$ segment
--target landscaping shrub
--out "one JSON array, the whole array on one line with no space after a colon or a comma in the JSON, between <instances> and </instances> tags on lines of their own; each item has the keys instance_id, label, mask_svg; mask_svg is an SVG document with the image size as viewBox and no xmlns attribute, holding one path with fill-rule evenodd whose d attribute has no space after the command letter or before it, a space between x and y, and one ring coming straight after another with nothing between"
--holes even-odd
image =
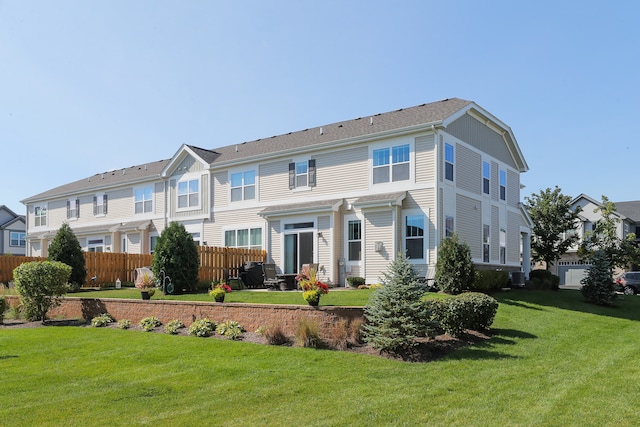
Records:
<instances>
[{"instance_id":1,"label":"landscaping shrub","mask_svg":"<svg viewBox=\"0 0 640 427\"><path fill-rule=\"evenodd\" d=\"M112 316L108 313L104 313L94 317L91 321L91 325L94 327L104 327L113 322L114 320Z\"/></svg>"},{"instance_id":2,"label":"landscaping shrub","mask_svg":"<svg viewBox=\"0 0 640 427\"><path fill-rule=\"evenodd\" d=\"M48 248L48 261L58 261L70 266L72 270L69 279L69 291L76 293L85 282L87 274L84 255L79 242L68 223L63 223Z\"/></svg>"},{"instance_id":3,"label":"landscaping shrub","mask_svg":"<svg viewBox=\"0 0 640 427\"><path fill-rule=\"evenodd\" d=\"M281 325L279 324L273 324L269 326L261 326L255 331L260 335L264 336L267 341L268 345L284 345L289 343L289 338L285 335Z\"/></svg>"},{"instance_id":4,"label":"landscaping shrub","mask_svg":"<svg viewBox=\"0 0 640 427\"><path fill-rule=\"evenodd\" d=\"M216 329L216 333L220 335L224 336L229 339L234 340L241 338L244 331L244 328L236 321L227 321L218 325Z\"/></svg>"},{"instance_id":5,"label":"landscaping shrub","mask_svg":"<svg viewBox=\"0 0 640 427\"><path fill-rule=\"evenodd\" d=\"M507 271L485 270L480 270L476 272L474 284L470 289L473 291L484 292L488 292L497 291L508 286L509 282L509 274Z\"/></svg>"},{"instance_id":6,"label":"landscaping shrub","mask_svg":"<svg viewBox=\"0 0 640 427\"><path fill-rule=\"evenodd\" d=\"M347 277L347 281L350 287L357 288L362 285L366 285L365 279L362 277L357 276L353 276L351 277Z\"/></svg>"},{"instance_id":7,"label":"landscaping shrub","mask_svg":"<svg viewBox=\"0 0 640 427\"><path fill-rule=\"evenodd\" d=\"M591 267L588 271L587 276L580 281L582 287L581 292L587 302L599 305L612 305L616 297L615 290L615 285L612 276L612 267L608 257L604 251L596 251L591 259L592 263Z\"/></svg>"},{"instance_id":8,"label":"landscaping shrub","mask_svg":"<svg viewBox=\"0 0 640 427\"><path fill-rule=\"evenodd\" d=\"M536 269L531 271L529 275L529 287L538 290L558 290L559 286L560 278L549 271L542 269Z\"/></svg>"},{"instance_id":9,"label":"landscaping shrub","mask_svg":"<svg viewBox=\"0 0 640 427\"><path fill-rule=\"evenodd\" d=\"M438 257L436 267L435 281L439 289L446 293L453 294L457 294L465 290L473 288L475 277L475 268L473 264L469 247L466 242L459 242L457 234L451 236L443 240L438 251Z\"/></svg>"},{"instance_id":10,"label":"landscaping shrub","mask_svg":"<svg viewBox=\"0 0 640 427\"><path fill-rule=\"evenodd\" d=\"M154 328L162 325L161 321L156 317L154 316L144 317L140 322L139 325L144 331L149 332L153 330Z\"/></svg>"},{"instance_id":11,"label":"landscaping shrub","mask_svg":"<svg viewBox=\"0 0 640 427\"><path fill-rule=\"evenodd\" d=\"M296 326L295 334L296 342L299 346L303 347L312 348L319 348L321 344L321 340L319 336L319 328L317 322L307 318L301 318L298 322Z\"/></svg>"},{"instance_id":12,"label":"landscaping shrub","mask_svg":"<svg viewBox=\"0 0 640 427\"><path fill-rule=\"evenodd\" d=\"M193 322L190 326L188 330L188 334L192 336L201 337L209 337L215 331L216 327L216 323L206 318L201 318L203 319L198 319Z\"/></svg>"},{"instance_id":13,"label":"landscaping shrub","mask_svg":"<svg viewBox=\"0 0 640 427\"><path fill-rule=\"evenodd\" d=\"M185 327L184 323L182 321L178 320L171 320L165 327L165 332L166 332L173 335L177 334L179 330Z\"/></svg>"},{"instance_id":14,"label":"landscaping shrub","mask_svg":"<svg viewBox=\"0 0 640 427\"><path fill-rule=\"evenodd\" d=\"M167 288L167 293L174 294L181 294L185 292L195 292L198 281L199 258L196 245L191 234L188 233L182 224L173 221L168 227L164 229L158 239L154 252L152 268L155 277L162 277L161 270L171 279L173 286L172 293Z\"/></svg>"},{"instance_id":15,"label":"landscaping shrub","mask_svg":"<svg viewBox=\"0 0 640 427\"><path fill-rule=\"evenodd\" d=\"M13 273L15 281L15 288L24 306L24 311L27 319L45 321L48 310L52 307L59 305L59 298L67 292L67 284L73 268L63 263L56 261L37 261L24 263L14 269Z\"/></svg>"},{"instance_id":16,"label":"landscaping shrub","mask_svg":"<svg viewBox=\"0 0 640 427\"><path fill-rule=\"evenodd\" d=\"M498 302L493 298L485 294L472 292L462 294L452 298L428 300L425 304L431 309L432 315L432 320L438 323L444 332L454 337L463 336L465 329L480 331L488 329L493 322L498 306Z\"/></svg>"},{"instance_id":17,"label":"landscaping shrub","mask_svg":"<svg viewBox=\"0 0 640 427\"><path fill-rule=\"evenodd\" d=\"M117 322L117 327L120 329L124 329L122 330L129 329L132 325L132 324L131 320L127 319L122 319Z\"/></svg>"},{"instance_id":18,"label":"landscaping shrub","mask_svg":"<svg viewBox=\"0 0 640 427\"><path fill-rule=\"evenodd\" d=\"M404 358L409 355L412 349L417 345L416 338L427 334L430 315L427 306L419 301L424 292L419 283L417 275L405 256L401 255L389 265L387 271L383 273L383 287L375 291L364 311L367 322L363 327L364 341L380 352L398 355Z\"/></svg>"}]
</instances>

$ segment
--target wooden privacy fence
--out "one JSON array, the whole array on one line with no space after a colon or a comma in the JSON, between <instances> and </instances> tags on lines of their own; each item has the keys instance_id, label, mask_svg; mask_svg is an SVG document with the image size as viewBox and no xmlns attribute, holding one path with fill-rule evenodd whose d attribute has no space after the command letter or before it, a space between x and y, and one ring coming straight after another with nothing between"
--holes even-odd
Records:
<instances>
[{"instance_id":1,"label":"wooden privacy fence","mask_svg":"<svg viewBox=\"0 0 640 427\"><path fill-rule=\"evenodd\" d=\"M101 286L107 284L113 284L118 278L123 282L134 282L134 270L139 267L151 266L153 258L152 254L139 254L96 252L84 252L87 275L85 286ZM199 262L199 282L210 282L216 280L221 280L224 276L224 269L228 270L230 276L235 277L239 276L239 268L247 261L266 262L266 251L251 249L198 246ZM0 283L7 283L13 280L13 269L25 262L43 261L47 258L39 257L13 256L0 256Z\"/></svg>"}]
</instances>

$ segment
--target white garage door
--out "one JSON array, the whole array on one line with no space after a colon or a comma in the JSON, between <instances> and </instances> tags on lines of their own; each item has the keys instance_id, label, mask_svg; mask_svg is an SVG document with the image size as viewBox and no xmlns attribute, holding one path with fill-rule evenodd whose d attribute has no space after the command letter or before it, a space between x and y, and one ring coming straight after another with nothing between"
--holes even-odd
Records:
<instances>
[{"instance_id":1,"label":"white garage door","mask_svg":"<svg viewBox=\"0 0 640 427\"><path fill-rule=\"evenodd\" d=\"M580 281L587 275L588 271L588 266L558 266L558 273L560 280L560 285L572 285L581 286Z\"/></svg>"}]
</instances>

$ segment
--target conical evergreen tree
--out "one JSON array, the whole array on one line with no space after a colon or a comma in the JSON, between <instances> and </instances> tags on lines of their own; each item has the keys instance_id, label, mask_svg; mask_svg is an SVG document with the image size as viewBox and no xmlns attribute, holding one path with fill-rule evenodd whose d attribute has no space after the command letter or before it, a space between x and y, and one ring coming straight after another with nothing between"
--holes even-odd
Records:
<instances>
[{"instance_id":1,"label":"conical evergreen tree","mask_svg":"<svg viewBox=\"0 0 640 427\"><path fill-rule=\"evenodd\" d=\"M155 248L152 266L152 270L156 278L163 277L160 271L164 271L165 275L171 278L173 286L173 292L168 293L180 294L184 292L194 292L198 281L199 258L196 245L191 234L188 233L183 225L173 221L161 234L158 240Z\"/></svg>"},{"instance_id":2,"label":"conical evergreen tree","mask_svg":"<svg viewBox=\"0 0 640 427\"><path fill-rule=\"evenodd\" d=\"M63 223L50 245L48 249L48 261L58 261L68 265L73 269L69 280L73 288L78 288L84 284L86 279L87 273L85 263L84 253L77 238L68 223Z\"/></svg>"},{"instance_id":3,"label":"conical evergreen tree","mask_svg":"<svg viewBox=\"0 0 640 427\"><path fill-rule=\"evenodd\" d=\"M452 236L443 240L438 253L438 258L436 266L435 282L441 291L452 294L457 294L466 289L471 289L475 279L475 268L473 263L469 246L466 242L460 242L457 235L453 234Z\"/></svg>"},{"instance_id":4,"label":"conical evergreen tree","mask_svg":"<svg viewBox=\"0 0 640 427\"><path fill-rule=\"evenodd\" d=\"M582 287L581 291L583 295L588 302L600 305L611 305L614 301L616 297L615 290L615 285L612 278L612 267L606 252L602 250L598 250L593 255L591 259L592 264L586 277L581 280Z\"/></svg>"},{"instance_id":5,"label":"conical evergreen tree","mask_svg":"<svg viewBox=\"0 0 640 427\"><path fill-rule=\"evenodd\" d=\"M424 289L418 282L418 276L404 256L400 256L388 266L388 271L383 273L382 281L383 287L377 290L372 296L365 310L365 315L367 322L364 326L364 340L380 352L397 355L404 358L410 355L412 349L416 344L416 338L427 334L429 323L430 313L425 304L421 302L421 298L424 294Z\"/></svg>"}]
</instances>

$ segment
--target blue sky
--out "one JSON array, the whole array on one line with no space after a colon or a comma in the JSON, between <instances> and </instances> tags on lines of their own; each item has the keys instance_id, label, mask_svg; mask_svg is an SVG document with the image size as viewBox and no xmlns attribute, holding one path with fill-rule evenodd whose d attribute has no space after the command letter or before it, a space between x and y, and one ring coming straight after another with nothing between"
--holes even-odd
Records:
<instances>
[{"instance_id":1,"label":"blue sky","mask_svg":"<svg viewBox=\"0 0 640 427\"><path fill-rule=\"evenodd\" d=\"M522 176L522 198L556 184L569 196L585 193L597 199L604 194L614 201L639 200L635 185L640 151L635 124L639 117L640 2L548 1L345 1L138 1L0 0L0 203L21 214L26 209L19 201L54 187L105 171L171 157L183 143L214 148L453 97L475 101L511 127L531 170Z\"/></svg>"}]
</instances>

